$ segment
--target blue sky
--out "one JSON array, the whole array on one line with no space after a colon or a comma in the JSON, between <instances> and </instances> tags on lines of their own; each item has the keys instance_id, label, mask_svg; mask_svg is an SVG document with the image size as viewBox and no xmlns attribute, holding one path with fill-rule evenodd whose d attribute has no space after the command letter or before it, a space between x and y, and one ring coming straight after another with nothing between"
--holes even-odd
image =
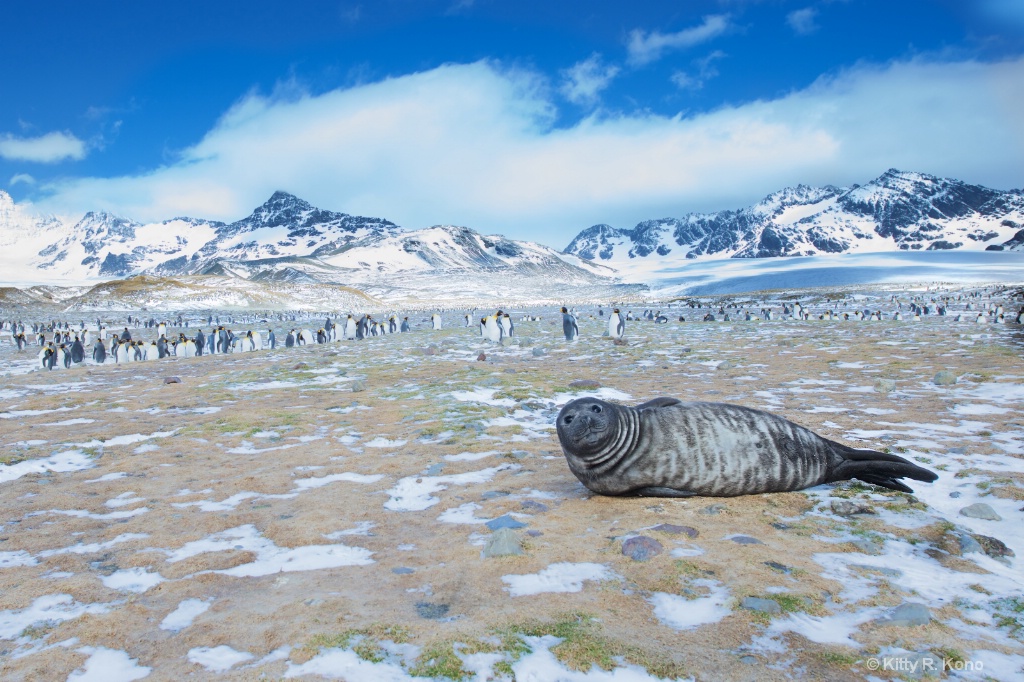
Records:
<instances>
[{"instance_id":1,"label":"blue sky","mask_svg":"<svg viewBox=\"0 0 1024 682\"><path fill-rule=\"evenodd\" d=\"M1005 189L1024 186L1024 3L1012 0L910 2L855 0L715 0L688 2L535 2L527 0L379 0L375 2L123 2L8 3L0 46L0 187L37 210L71 216L99 208L144 221L183 215L224 220L240 219L277 189L290 191L324 208L391 219L409 230L448 222L563 247L578 230L601 221L625 228L645 219L744 206L785 185L866 182L891 167L934 173Z\"/></svg>"}]
</instances>

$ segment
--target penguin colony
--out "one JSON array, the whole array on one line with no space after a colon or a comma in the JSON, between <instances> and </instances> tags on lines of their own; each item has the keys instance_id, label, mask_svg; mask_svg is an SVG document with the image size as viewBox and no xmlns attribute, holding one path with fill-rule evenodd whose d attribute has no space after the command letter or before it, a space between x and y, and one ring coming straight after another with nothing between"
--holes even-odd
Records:
<instances>
[{"instance_id":1,"label":"penguin colony","mask_svg":"<svg viewBox=\"0 0 1024 682\"><path fill-rule=\"evenodd\" d=\"M0 340L8 339L19 352L38 347L38 364L45 369L69 368L89 360L97 364L149 361L172 357L192 357L273 349L282 343L287 348L369 338L413 331L409 318L391 314L376 320L371 314L347 315L344 320L327 317L314 331L312 327L295 326L283 332L283 341L264 318L266 332L251 328L236 333L234 318L206 317L206 325L198 325L194 335L168 332L171 327L185 328L188 323L181 315L170 321L144 320L129 315L121 331L112 330L98 318L93 325L54 321L27 325L21 321L0 321ZM588 316L608 320L604 335L618 341L626 336L627 322L669 323L674 317L678 322L695 321L771 321L775 320L840 322L857 321L919 321L926 316L952 317L958 322L1024 324L1024 307L1014 312L988 298L991 292L976 291L950 295L917 295L904 300L892 294L883 310L878 307L861 307L856 300L845 299L818 304L813 308L798 301L785 301L775 307L728 304L708 305L696 299L667 305L672 317L659 309L644 309L638 313L615 306L608 315L602 306ZM479 337L501 345L517 335L511 315L501 309L479 318ZM581 312L574 308L560 307L562 330L566 342L579 339ZM434 331L444 328L441 313L433 313L426 321ZM463 315L464 327L472 327L475 311ZM541 321L541 315L522 314L519 321Z\"/></svg>"}]
</instances>

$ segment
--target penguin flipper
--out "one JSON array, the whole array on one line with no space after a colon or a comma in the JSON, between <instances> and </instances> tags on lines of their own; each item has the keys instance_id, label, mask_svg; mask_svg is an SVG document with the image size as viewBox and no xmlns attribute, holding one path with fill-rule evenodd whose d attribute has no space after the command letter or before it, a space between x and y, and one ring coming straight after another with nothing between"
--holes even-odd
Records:
<instances>
[{"instance_id":1,"label":"penguin flipper","mask_svg":"<svg viewBox=\"0 0 1024 682\"><path fill-rule=\"evenodd\" d=\"M653 409L680 404L683 401L670 397L659 397L635 406L634 409L640 410Z\"/></svg>"},{"instance_id":2,"label":"penguin flipper","mask_svg":"<svg viewBox=\"0 0 1024 682\"><path fill-rule=\"evenodd\" d=\"M631 490L621 496L682 498L698 496L698 493L667 487L649 486Z\"/></svg>"}]
</instances>

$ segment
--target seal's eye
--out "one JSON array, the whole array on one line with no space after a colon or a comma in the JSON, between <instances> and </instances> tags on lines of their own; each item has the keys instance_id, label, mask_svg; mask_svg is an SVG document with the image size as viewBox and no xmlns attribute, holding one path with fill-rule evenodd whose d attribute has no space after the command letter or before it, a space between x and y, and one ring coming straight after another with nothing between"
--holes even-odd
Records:
<instances>
[{"instance_id":1,"label":"seal's eye","mask_svg":"<svg viewBox=\"0 0 1024 682\"><path fill-rule=\"evenodd\" d=\"M564 423L568 424L572 422L574 417L572 416L574 415L567 415L564 419Z\"/></svg>"},{"instance_id":2,"label":"seal's eye","mask_svg":"<svg viewBox=\"0 0 1024 682\"><path fill-rule=\"evenodd\" d=\"M599 405L594 405L591 407L591 411L595 413L599 413L603 410L602 409Z\"/></svg>"}]
</instances>

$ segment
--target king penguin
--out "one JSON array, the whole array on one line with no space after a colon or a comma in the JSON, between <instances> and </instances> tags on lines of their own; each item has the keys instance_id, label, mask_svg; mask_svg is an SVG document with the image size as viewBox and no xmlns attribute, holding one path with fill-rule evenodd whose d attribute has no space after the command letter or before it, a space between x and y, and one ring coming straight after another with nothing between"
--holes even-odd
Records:
<instances>
[{"instance_id":1,"label":"king penguin","mask_svg":"<svg viewBox=\"0 0 1024 682\"><path fill-rule=\"evenodd\" d=\"M625 327L625 323L618 308L614 308L609 318L608 327L609 336L612 338L622 339L624 334Z\"/></svg>"},{"instance_id":2,"label":"king penguin","mask_svg":"<svg viewBox=\"0 0 1024 682\"><path fill-rule=\"evenodd\" d=\"M567 308L563 306L561 310L563 321L563 332L567 341L572 341L578 338L579 332L578 325L575 317L568 312Z\"/></svg>"},{"instance_id":3,"label":"king penguin","mask_svg":"<svg viewBox=\"0 0 1024 682\"><path fill-rule=\"evenodd\" d=\"M441 317L439 313L433 313L431 319L432 329L436 330L440 330L442 327L442 322Z\"/></svg>"}]
</instances>

